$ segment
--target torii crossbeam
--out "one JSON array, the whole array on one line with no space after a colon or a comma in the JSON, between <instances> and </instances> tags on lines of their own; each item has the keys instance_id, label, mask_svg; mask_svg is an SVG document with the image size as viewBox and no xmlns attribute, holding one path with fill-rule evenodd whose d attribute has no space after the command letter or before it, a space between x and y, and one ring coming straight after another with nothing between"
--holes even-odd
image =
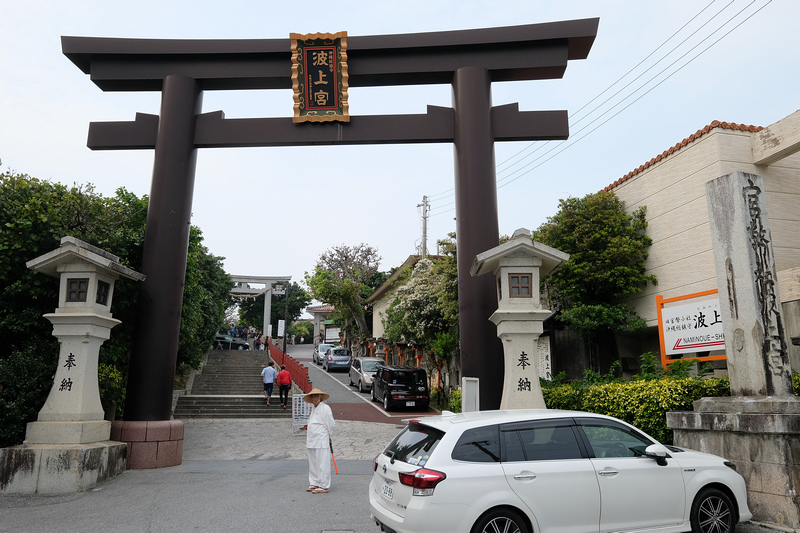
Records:
<instances>
[{"instance_id":1,"label":"torii crossbeam","mask_svg":"<svg viewBox=\"0 0 800 533\"><path fill-rule=\"evenodd\" d=\"M586 58L597 34L598 18L530 25L419 34L347 37L347 49L350 87L425 84L452 84L453 108L429 107L426 114L408 115L352 116L349 123L293 124L291 117L226 119L222 112L200 114L203 90L291 89L291 51L289 39L251 40L150 40L72 37L62 37L62 50L103 91L162 91L161 115L138 114L133 122L90 123L88 146L93 149L155 149L155 158L142 269L147 278L140 288L136 339L131 362L125 420L169 420L189 231L197 148L353 144L454 142L462 375L481 378L481 409L495 409L499 404L503 380L503 352L489 317L496 307L497 298L493 280L468 275L474 256L498 244L498 230L494 141L567 139L568 131L567 111L519 111L516 104L491 107L491 82L561 78L569 60Z\"/></svg>"}]
</instances>

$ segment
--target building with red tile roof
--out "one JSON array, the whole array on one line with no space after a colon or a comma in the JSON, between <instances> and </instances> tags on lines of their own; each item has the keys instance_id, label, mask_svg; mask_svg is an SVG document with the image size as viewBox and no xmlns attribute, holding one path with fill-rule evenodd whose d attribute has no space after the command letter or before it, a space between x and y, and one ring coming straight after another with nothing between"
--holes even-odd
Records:
<instances>
[{"instance_id":1,"label":"building with red tile roof","mask_svg":"<svg viewBox=\"0 0 800 533\"><path fill-rule=\"evenodd\" d=\"M788 338L800 336L800 228L800 110L774 124L764 127L715 121L633 170L603 189L616 193L630 212L646 205L648 226L647 233L653 240L646 263L647 271L658 278L658 286L649 286L628 301L647 322L647 334L619 337L617 344L622 357L636 358L645 352L659 353L656 296L670 298L719 288L715 271L705 187L706 182L738 170L763 176L766 208L772 235L772 244ZM793 369L800 370L800 346L792 346L787 337Z\"/></svg>"}]
</instances>

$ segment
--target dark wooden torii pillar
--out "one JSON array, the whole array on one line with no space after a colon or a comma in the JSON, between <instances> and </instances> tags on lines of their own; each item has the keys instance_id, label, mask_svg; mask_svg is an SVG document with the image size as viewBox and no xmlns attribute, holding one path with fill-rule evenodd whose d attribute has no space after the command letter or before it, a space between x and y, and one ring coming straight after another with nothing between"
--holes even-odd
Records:
<instances>
[{"instance_id":1,"label":"dark wooden torii pillar","mask_svg":"<svg viewBox=\"0 0 800 533\"><path fill-rule=\"evenodd\" d=\"M197 148L452 142L455 147L455 175L462 374L481 379L481 410L499 407L503 380L503 352L493 324L487 320L497 305L494 280L468 275L475 255L499 244L493 142L568 138L567 111L520 112L517 105L491 106L491 82L561 78L569 60L586 58L596 36L598 18L530 25L419 34L347 37L349 87L450 83L453 88L453 109L429 106L426 114L406 115L352 116L349 123L294 124L290 118L225 119L222 111L200 114L203 90L291 89L291 52L289 39L251 40L166 40L62 37L62 51L103 91L162 91L161 116L137 113L133 122L90 123L88 146L92 149L155 149L142 271L147 277L140 287L135 343L130 368L125 420L169 420L187 253Z\"/></svg>"}]
</instances>

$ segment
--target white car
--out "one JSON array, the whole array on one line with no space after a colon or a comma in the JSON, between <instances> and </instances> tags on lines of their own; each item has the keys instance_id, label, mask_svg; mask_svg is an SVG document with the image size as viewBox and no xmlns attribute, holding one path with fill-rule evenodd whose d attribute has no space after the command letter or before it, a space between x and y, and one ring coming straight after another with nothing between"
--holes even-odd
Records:
<instances>
[{"instance_id":1,"label":"white car","mask_svg":"<svg viewBox=\"0 0 800 533\"><path fill-rule=\"evenodd\" d=\"M737 522L753 518L747 504L745 483L733 464L717 456L660 444L634 427L614 418L590 413L546 410L484 411L456 414L445 411L442 415L412 420L374 460L374 474L368 490L371 514L382 531L401 533L439 532L576 533L629 531L669 533L673 532L732 533Z\"/></svg>"},{"instance_id":2,"label":"white car","mask_svg":"<svg viewBox=\"0 0 800 533\"><path fill-rule=\"evenodd\" d=\"M312 355L312 359L315 364L321 365L324 358L326 352L331 348L336 347L332 344L328 344L322 343L317 345Z\"/></svg>"}]
</instances>

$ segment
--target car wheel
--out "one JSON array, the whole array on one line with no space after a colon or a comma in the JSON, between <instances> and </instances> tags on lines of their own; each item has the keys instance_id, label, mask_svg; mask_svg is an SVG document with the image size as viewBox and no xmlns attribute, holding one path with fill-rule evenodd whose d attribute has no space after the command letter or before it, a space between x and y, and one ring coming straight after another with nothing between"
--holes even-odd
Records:
<instances>
[{"instance_id":1,"label":"car wheel","mask_svg":"<svg viewBox=\"0 0 800 533\"><path fill-rule=\"evenodd\" d=\"M482 516L475 524L471 530L471 533L494 533L500 531L508 533L530 533L526 523L518 513L509 509L497 509L489 512Z\"/></svg>"},{"instance_id":2,"label":"car wheel","mask_svg":"<svg viewBox=\"0 0 800 533\"><path fill-rule=\"evenodd\" d=\"M722 491L712 488L708 488L700 491L693 502L690 517L692 533L731 533L735 525L735 513L733 505L729 497Z\"/></svg>"},{"instance_id":3,"label":"car wheel","mask_svg":"<svg viewBox=\"0 0 800 533\"><path fill-rule=\"evenodd\" d=\"M366 392L365 391L363 386L363 382L360 380L359 379L358 385L358 389L360 393Z\"/></svg>"},{"instance_id":4,"label":"car wheel","mask_svg":"<svg viewBox=\"0 0 800 533\"><path fill-rule=\"evenodd\" d=\"M389 411L391 406L389 401L389 397L388 393L385 393L383 399L383 406L385 411Z\"/></svg>"},{"instance_id":5,"label":"car wheel","mask_svg":"<svg viewBox=\"0 0 800 533\"><path fill-rule=\"evenodd\" d=\"M376 403L377 399L375 392L375 389L374 384L371 390L371 401Z\"/></svg>"},{"instance_id":6,"label":"car wheel","mask_svg":"<svg viewBox=\"0 0 800 533\"><path fill-rule=\"evenodd\" d=\"M349 380L349 386L353 386L354 384L352 380L352 378L349 374L348 378Z\"/></svg>"}]
</instances>

